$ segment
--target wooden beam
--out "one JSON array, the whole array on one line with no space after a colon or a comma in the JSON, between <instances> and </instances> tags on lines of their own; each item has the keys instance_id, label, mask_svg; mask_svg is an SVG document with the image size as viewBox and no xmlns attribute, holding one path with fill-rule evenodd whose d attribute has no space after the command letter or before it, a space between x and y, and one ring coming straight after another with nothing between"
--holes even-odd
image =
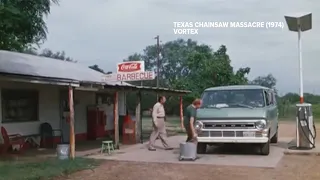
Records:
<instances>
[{"instance_id":1,"label":"wooden beam","mask_svg":"<svg viewBox=\"0 0 320 180\"><path fill-rule=\"evenodd\" d=\"M137 102L135 114L135 133L136 143L141 142L142 144L142 123L141 119L142 121L141 106L141 93L140 90L137 94Z\"/></svg>"},{"instance_id":2,"label":"wooden beam","mask_svg":"<svg viewBox=\"0 0 320 180\"><path fill-rule=\"evenodd\" d=\"M117 90L114 94L114 131L115 129L114 135L115 141L114 139L115 143L115 148L118 149L119 149L119 124L118 126L119 122L119 117L118 102L118 92Z\"/></svg>"},{"instance_id":3,"label":"wooden beam","mask_svg":"<svg viewBox=\"0 0 320 180\"><path fill-rule=\"evenodd\" d=\"M69 112L70 120L70 158L73 159L75 158L75 141L74 124L74 108L73 91L73 87L69 86L69 110L70 114Z\"/></svg>"}]
</instances>

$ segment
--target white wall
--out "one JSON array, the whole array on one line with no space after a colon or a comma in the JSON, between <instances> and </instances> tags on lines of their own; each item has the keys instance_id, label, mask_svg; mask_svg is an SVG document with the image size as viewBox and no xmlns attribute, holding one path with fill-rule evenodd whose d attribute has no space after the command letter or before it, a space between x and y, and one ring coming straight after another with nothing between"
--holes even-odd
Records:
<instances>
[{"instance_id":1,"label":"white wall","mask_svg":"<svg viewBox=\"0 0 320 180\"><path fill-rule=\"evenodd\" d=\"M38 84L15 82L0 81L0 103L1 101L1 88L26 89L35 89L39 91L39 121L32 122L12 123L6 123L2 124L2 113L1 102L0 105L0 126L4 126L8 132L8 134L15 134L17 133L23 135L38 134L40 124L46 122L50 123L54 129L60 129L60 122L59 101L60 99L59 94L61 86L46 85ZM86 117L87 106L95 104L95 92L89 91L74 91L75 109L75 134L87 132L87 115ZM126 110L125 97L125 93L120 91L119 96L119 115L125 115Z\"/></svg>"},{"instance_id":2,"label":"white wall","mask_svg":"<svg viewBox=\"0 0 320 180\"><path fill-rule=\"evenodd\" d=\"M75 132L76 134L81 133L86 133L87 131L87 109L88 105L94 105L95 103L95 92L85 91L75 91L74 96L74 100L76 104L74 105L75 111Z\"/></svg>"},{"instance_id":3,"label":"white wall","mask_svg":"<svg viewBox=\"0 0 320 180\"><path fill-rule=\"evenodd\" d=\"M54 129L58 129L60 127L59 104L59 91L57 86L47 85L43 85L26 83L14 82L0 81L0 93L2 88L23 89L35 89L39 90L39 121L32 122L12 123L6 123L2 124L2 109L1 107L2 103L0 103L0 124L5 127L9 134L15 134L17 133L23 135L35 134L39 133L39 127L41 123L46 122L50 123ZM0 98L1 101L1 95Z\"/></svg>"},{"instance_id":4,"label":"white wall","mask_svg":"<svg viewBox=\"0 0 320 180\"><path fill-rule=\"evenodd\" d=\"M100 109L104 111L107 117L106 122L105 130L113 130L114 128L114 104L108 105L106 104L102 104L98 107L100 107ZM126 115L126 93L122 91L118 93L118 108L119 116L123 116Z\"/></svg>"}]
</instances>

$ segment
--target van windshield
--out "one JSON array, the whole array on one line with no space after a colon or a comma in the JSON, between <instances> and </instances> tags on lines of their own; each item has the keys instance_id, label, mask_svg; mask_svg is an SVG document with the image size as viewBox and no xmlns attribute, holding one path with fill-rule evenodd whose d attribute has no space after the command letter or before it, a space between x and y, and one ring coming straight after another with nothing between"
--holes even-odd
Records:
<instances>
[{"instance_id":1,"label":"van windshield","mask_svg":"<svg viewBox=\"0 0 320 180\"><path fill-rule=\"evenodd\" d=\"M239 89L241 90L235 89L237 90L219 90L205 91L202 95L202 108L249 108L264 107L265 105L265 101L262 89Z\"/></svg>"}]
</instances>

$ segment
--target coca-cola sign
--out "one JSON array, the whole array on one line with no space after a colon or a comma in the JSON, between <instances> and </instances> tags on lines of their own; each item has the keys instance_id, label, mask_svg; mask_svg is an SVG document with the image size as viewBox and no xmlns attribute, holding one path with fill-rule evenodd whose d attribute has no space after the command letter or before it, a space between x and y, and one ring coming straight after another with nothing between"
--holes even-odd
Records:
<instances>
[{"instance_id":1,"label":"coca-cola sign","mask_svg":"<svg viewBox=\"0 0 320 180\"><path fill-rule=\"evenodd\" d=\"M121 73L138 72L144 72L144 61L132 61L128 62L120 63L117 65L117 73Z\"/></svg>"}]
</instances>

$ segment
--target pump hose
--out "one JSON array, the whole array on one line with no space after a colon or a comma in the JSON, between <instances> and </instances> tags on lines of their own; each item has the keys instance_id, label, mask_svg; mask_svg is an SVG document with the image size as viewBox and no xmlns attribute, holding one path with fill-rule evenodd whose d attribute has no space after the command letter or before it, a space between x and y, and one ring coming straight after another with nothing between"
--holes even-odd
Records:
<instances>
[{"instance_id":1,"label":"pump hose","mask_svg":"<svg viewBox=\"0 0 320 180\"><path fill-rule=\"evenodd\" d=\"M307 131L306 133L303 127L302 129L302 119L298 118L300 127L301 127L302 132L305 137L312 146L314 149L315 147L315 142L312 142L307 134ZM314 134L312 134L312 132L309 126L307 126L308 128L308 130L310 134L312 139L315 140L316 138L317 133L316 132L316 128L314 122L313 123ZM308 121L307 119L303 119L303 120Z\"/></svg>"}]
</instances>

